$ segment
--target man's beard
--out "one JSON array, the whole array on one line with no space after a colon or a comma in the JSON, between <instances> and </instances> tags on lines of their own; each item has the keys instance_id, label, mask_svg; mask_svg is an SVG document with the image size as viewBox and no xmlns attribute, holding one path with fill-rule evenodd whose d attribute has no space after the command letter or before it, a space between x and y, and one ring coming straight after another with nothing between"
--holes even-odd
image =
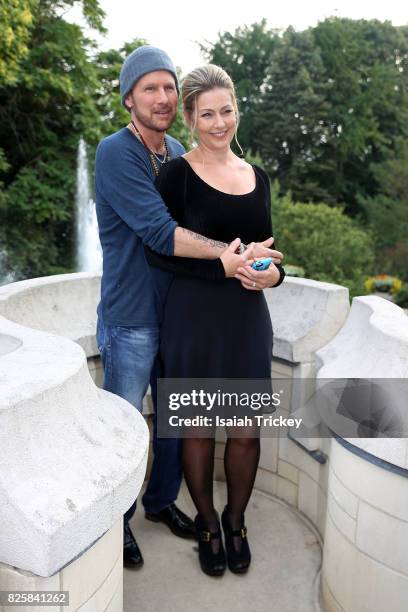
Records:
<instances>
[{"instance_id":1,"label":"man's beard","mask_svg":"<svg viewBox=\"0 0 408 612\"><path fill-rule=\"evenodd\" d=\"M159 133L163 133L170 128L176 117L176 111L174 112L172 117L169 121L167 127L159 127L143 115L141 115L137 110L135 105L133 111L134 115L138 122L146 128L155 131Z\"/></svg>"}]
</instances>

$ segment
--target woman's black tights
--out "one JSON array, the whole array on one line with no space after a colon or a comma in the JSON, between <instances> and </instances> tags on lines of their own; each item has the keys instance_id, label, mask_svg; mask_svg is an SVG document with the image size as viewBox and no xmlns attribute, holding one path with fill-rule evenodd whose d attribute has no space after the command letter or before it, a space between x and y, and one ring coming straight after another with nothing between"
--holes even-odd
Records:
<instances>
[{"instance_id":1,"label":"woman's black tights","mask_svg":"<svg viewBox=\"0 0 408 612\"><path fill-rule=\"evenodd\" d=\"M243 516L253 488L259 460L260 450L260 442L259 437L228 437L224 457L224 465L227 484L228 504L228 519L232 528L237 530L241 526ZM214 438L185 438L183 442L183 466L185 479L191 496L199 514L202 516L210 531L215 532L218 527L218 518L213 501L213 486L214 454L215 442Z\"/></svg>"}]
</instances>

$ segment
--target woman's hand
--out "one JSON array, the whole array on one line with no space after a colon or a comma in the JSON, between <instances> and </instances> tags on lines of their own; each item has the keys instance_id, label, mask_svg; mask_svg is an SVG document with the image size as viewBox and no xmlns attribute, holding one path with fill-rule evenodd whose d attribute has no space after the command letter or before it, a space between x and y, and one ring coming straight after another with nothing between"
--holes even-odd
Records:
<instances>
[{"instance_id":1,"label":"woman's hand","mask_svg":"<svg viewBox=\"0 0 408 612\"><path fill-rule=\"evenodd\" d=\"M244 288L254 291L259 291L269 287L273 287L278 281L280 277L280 273L277 267L272 262L268 269L263 271L256 271L249 265L239 267L235 276L241 283Z\"/></svg>"},{"instance_id":2,"label":"woman's hand","mask_svg":"<svg viewBox=\"0 0 408 612\"><path fill-rule=\"evenodd\" d=\"M275 250L271 248L274 242L274 238L272 236L266 240L262 242L258 243L252 243L247 247L252 249L252 255L255 259L260 258L266 258L271 257L274 264L280 264L283 258L283 254L279 251Z\"/></svg>"},{"instance_id":3,"label":"woman's hand","mask_svg":"<svg viewBox=\"0 0 408 612\"><path fill-rule=\"evenodd\" d=\"M237 238L224 250L220 258L224 268L226 278L233 278L237 274L238 269L249 264L249 265L254 261L253 256L253 251L252 247L248 248L243 254L235 254L240 244L240 239Z\"/></svg>"}]
</instances>

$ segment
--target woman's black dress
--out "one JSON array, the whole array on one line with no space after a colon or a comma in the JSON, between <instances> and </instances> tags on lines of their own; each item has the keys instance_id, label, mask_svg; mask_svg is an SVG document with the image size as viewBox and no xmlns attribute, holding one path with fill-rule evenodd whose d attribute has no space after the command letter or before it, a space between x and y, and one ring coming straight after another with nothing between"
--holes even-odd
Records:
<instances>
[{"instance_id":1,"label":"woman's black dress","mask_svg":"<svg viewBox=\"0 0 408 612\"><path fill-rule=\"evenodd\" d=\"M263 292L246 290L237 279L225 279L222 261L160 256L146 248L146 255L150 264L175 273L167 296L161 333L160 353L164 370L162 375L167 378L258 378L269 379L271 372L273 334L269 312ZM210 186L197 175L185 159L180 157L169 162L162 169L156 184L172 216L180 226L191 230L209 238L227 243L238 237L245 243L263 241L272 235L269 181L264 171L254 166L256 177L256 186L252 192L242 195L229 195Z\"/></svg>"}]
</instances>

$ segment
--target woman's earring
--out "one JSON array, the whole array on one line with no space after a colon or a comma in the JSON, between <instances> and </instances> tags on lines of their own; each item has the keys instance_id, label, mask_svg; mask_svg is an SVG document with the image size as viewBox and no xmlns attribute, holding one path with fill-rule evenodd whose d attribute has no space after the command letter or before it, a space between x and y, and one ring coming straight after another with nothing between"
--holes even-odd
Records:
<instances>
[{"instance_id":1,"label":"woman's earring","mask_svg":"<svg viewBox=\"0 0 408 612\"><path fill-rule=\"evenodd\" d=\"M245 158L245 155L243 150L238 140L237 135L237 131L235 131L235 135L234 138L237 145L240 151L240 153L239 157L243 159Z\"/></svg>"}]
</instances>

